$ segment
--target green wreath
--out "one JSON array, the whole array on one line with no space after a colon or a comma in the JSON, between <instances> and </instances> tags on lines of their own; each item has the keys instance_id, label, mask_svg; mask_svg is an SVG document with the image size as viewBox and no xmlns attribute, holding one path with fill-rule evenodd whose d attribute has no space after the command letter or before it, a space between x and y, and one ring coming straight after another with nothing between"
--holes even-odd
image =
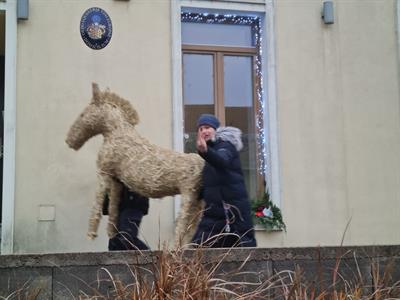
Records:
<instances>
[{"instance_id":1,"label":"green wreath","mask_svg":"<svg viewBox=\"0 0 400 300\"><path fill-rule=\"evenodd\" d=\"M256 224L264 225L267 229L272 230L286 230L286 226L283 220L282 214L280 208L273 203L270 198L269 191L267 190L261 199L254 199L252 202L252 210L254 222Z\"/></svg>"}]
</instances>

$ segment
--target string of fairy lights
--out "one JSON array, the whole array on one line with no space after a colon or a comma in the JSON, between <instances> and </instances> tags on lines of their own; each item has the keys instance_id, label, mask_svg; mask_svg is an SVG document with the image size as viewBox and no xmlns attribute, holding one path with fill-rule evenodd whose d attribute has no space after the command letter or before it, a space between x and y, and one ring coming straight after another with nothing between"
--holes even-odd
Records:
<instances>
[{"instance_id":1,"label":"string of fairy lights","mask_svg":"<svg viewBox=\"0 0 400 300\"><path fill-rule=\"evenodd\" d=\"M264 111L265 107L263 99L263 90L262 61L262 43L261 20L259 17L244 16L240 16L232 14L195 13L187 12L181 12L181 22L205 23L210 24L220 24L243 25L248 25L252 27L254 38L254 43L258 53L255 56L255 61L254 66L257 80L256 85L257 113L256 114L257 139L258 163L258 172L262 175L266 176L266 159L267 155L266 148L266 137L264 127Z\"/></svg>"}]
</instances>

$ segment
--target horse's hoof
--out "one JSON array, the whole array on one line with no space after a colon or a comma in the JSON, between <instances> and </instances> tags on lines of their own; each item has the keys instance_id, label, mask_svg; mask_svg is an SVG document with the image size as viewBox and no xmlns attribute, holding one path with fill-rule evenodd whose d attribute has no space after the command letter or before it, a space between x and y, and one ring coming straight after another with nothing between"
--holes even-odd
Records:
<instances>
[{"instance_id":1,"label":"horse's hoof","mask_svg":"<svg viewBox=\"0 0 400 300\"><path fill-rule=\"evenodd\" d=\"M97 236L98 235L94 232L89 232L88 231L87 236L90 240L94 240Z\"/></svg>"}]
</instances>

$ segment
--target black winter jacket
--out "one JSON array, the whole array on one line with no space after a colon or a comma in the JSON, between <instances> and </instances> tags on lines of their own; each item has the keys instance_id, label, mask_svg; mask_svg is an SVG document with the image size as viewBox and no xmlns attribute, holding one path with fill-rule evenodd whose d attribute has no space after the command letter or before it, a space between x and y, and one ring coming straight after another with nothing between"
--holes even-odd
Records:
<instances>
[{"instance_id":1,"label":"black winter jacket","mask_svg":"<svg viewBox=\"0 0 400 300\"><path fill-rule=\"evenodd\" d=\"M194 242L198 243L205 240L206 238L225 231L226 215L230 221L230 232L238 234L242 239L238 242L243 242L242 246L256 246L250 205L246 189L238 151L242 148L241 133L239 129L231 127L220 127L216 133L216 141L207 141L208 148L206 153L198 153L205 159L206 163L203 172L203 186L202 195L206 205L205 210L197 231L193 239ZM228 209L224 210L224 202Z\"/></svg>"}]
</instances>

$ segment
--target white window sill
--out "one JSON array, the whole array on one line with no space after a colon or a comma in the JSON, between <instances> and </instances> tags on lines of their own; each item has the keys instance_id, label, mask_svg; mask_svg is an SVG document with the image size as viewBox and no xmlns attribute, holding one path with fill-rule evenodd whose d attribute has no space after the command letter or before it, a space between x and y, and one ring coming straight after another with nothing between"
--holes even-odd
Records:
<instances>
[{"instance_id":1,"label":"white window sill","mask_svg":"<svg viewBox=\"0 0 400 300\"><path fill-rule=\"evenodd\" d=\"M259 224L255 224L254 227L255 231L261 231L272 232L276 232L285 231L282 229L278 228L274 227L274 228L264 226L264 225Z\"/></svg>"}]
</instances>

